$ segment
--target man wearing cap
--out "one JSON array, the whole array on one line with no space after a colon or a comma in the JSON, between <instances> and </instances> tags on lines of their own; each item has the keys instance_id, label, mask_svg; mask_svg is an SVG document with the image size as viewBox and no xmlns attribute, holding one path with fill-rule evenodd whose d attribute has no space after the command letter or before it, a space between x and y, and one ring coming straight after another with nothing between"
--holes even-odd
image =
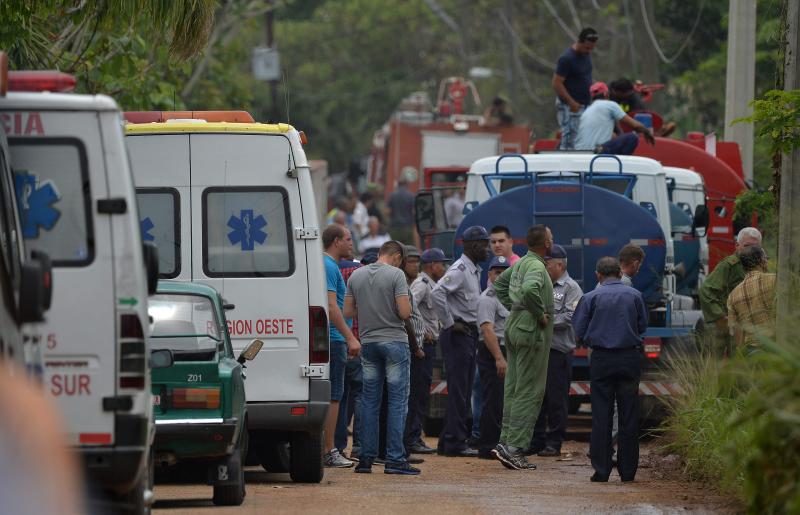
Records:
<instances>
[{"instance_id":1,"label":"man wearing cap","mask_svg":"<svg viewBox=\"0 0 800 515\"><path fill-rule=\"evenodd\" d=\"M454 262L432 291L434 307L443 328L439 336L447 377L448 396L445 425L438 442L438 453L447 456L476 456L476 452L467 447L467 417L472 381L475 370L475 354L477 342L477 306L480 293L480 281L481 269L475 264L488 258L489 242L489 232L482 226L472 226L463 231L462 238L464 250L462 256Z\"/></svg>"},{"instance_id":2,"label":"man wearing cap","mask_svg":"<svg viewBox=\"0 0 800 515\"><path fill-rule=\"evenodd\" d=\"M589 88L592 83L592 68L591 53L594 48L599 36L596 30L590 27L585 27L579 34L578 41L574 43L559 57L552 81L552 85L556 95L557 120L561 131L561 138L560 149L565 150L573 149L579 126L581 114L590 102Z\"/></svg>"},{"instance_id":3,"label":"man wearing cap","mask_svg":"<svg viewBox=\"0 0 800 515\"><path fill-rule=\"evenodd\" d=\"M476 358L482 393L482 402L480 420L480 435L478 439L478 457L484 459L495 459L491 452L499 442L503 411L503 388L507 365L505 357L504 334L505 321L509 312L498 299L492 283L510 266L509 260L503 256L495 256L490 263L488 274L488 285L478 301L478 310L479 342Z\"/></svg>"},{"instance_id":4,"label":"man wearing cap","mask_svg":"<svg viewBox=\"0 0 800 515\"><path fill-rule=\"evenodd\" d=\"M589 88L593 103L582 113L574 149L579 150L589 150L596 153L626 155L631 155L637 147L639 140L636 133L641 133L650 144L655 144L652 129L645 127L642 123L627 115L617 103L608 99L609 90L604 82L596 82ZM620 122L632 128L634 132L621 135L612 139L616 122Z\"/></svg>"},{"instance_id":5,"label":"man wearing cap","mask_svg":"<svg viewBox=\"0 0 800 515\"><path fill-rule=\"evenodd\" d=\"M424 323L423 346L424 358L411 358L411 373L409 401L409 409L406 421L404 440L407 451L416 454L430 454L436 452L436 449L428 447L422 439L422 426L427 414L432 378L435 347L439 339L440 325L433 304L432 291L436 283L445 274L447 257L440 248L432 248L422 252L421 259L422 270L411 284L410 289L415 305L419 310ZM412 397L416 397L415 403L411 402Z\"/></svg>"},{"instance_id":6,"label":"man wearing cap","mask_svg":"<svg viewBox=\"0 0 800 515\"><path fill-rule=\"evenodd\" d=\"M534 429L531 451L541 456L559 456L566 433L568 414L568 404L569 390L572 372L572 355L576 345L574 332L571 322L575 309L583 293L579 285L570 276L567 270L567 254L562 246L554 244L549 256L545 257L547 271L553 283L554 309L553 333L548 362L545 394L542 407Z\"/></svg>"},{"instance_id":7,"label":"man wearing cap","mask_svg":"<svg viewBox=\"0 0 800 515\"><path fill-rule=\"evenodd\" d=\"M554 313L552 282L547 272L544 259L549 253L553 243L553 237L549 228L543 225L535 225L529 229L527 235L528 253L513 266L501 274L494 283L494 288L501 303L511 311L506 323L505 337L508 366L504 386L504 398L503 419L500 441L492 453L506 468L521 470L535 469L535 465L529 463L523 451L530 445L534 426L540 410L545 391L547 366L553 324L551 319Z\"/></svg>"}]
</instances>

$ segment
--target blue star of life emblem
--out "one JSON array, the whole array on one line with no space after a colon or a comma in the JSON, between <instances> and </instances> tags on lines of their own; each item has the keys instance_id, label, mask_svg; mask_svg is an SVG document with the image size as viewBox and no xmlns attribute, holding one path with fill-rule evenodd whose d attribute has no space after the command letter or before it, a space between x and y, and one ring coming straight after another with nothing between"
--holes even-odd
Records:
<instances>
[{"instance_id":1,"label":"blue star of life emblem","mask_svg":"<svg viewBox=\"0 0 800 515\"><path fill-rule=\"evenodd\" d=\"M54 208L53 204L60 200L60 196L51 181L46 181L37 185L37 175L25 172L15 174L15 190L22 227L23 237L27 239L38 239L40 227L48 231L53 228L60 217L61 212Z\"/></svg>"},{"instance_id":2,"label":"blue star of life emblem","mask_svg":"<svg viewBox=\"0 0 800 515\"><path fill-rule=\"evenodd\" d=\"M241 210L239 218L233 215L228 220L227 224L232 230L228 235L228 239L232 245L240 244L241 251L253 251L255 247L255 243L264 244L267 238L267 233L262 230L263 227L267 226L267 222L262 214L254 218L253 210Z\"/></svg>"},{"instance_id":3,"label":"blue star of life emblem","mask_svg":"<svg viewBox=\"0 0 800 515\"><path fill-rule=\"evenodd\" d=\"M140 221L140 228L143 241L155 241L155 236L149 232L154 228L154 224L149 216Z\"/></svg>"}]
</instances>

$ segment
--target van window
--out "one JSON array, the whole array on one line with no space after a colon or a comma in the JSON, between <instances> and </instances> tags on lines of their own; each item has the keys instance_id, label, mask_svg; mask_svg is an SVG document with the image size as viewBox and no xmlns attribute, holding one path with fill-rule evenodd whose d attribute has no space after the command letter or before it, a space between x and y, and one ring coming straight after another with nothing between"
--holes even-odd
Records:
<instances>
[{"instance_id":1,"label":"van window","mask_svg":"<svg viewBox=\"0 0 800 515\"><path fill-rule=\"evenodd\" d=\"M203 268L206 277L272 277L293 275L294 261L288 195L285 189L278 187L214 187L205 189L202 196L203 212Z\"/></svg>"},{"instance_id":2,"label":"van window","mask_svg":"<svg viewBox=\"0 0 800 515\"><path fill-rule=\"evenodd\" d=\"M11 137L10 142L13 169L15 173L15 187L23 235L29 249L42 251L50 256L54 266L86 266L93 260L94 252L90 205L91 197L85 149L79 140L71 138L31 139Z\"/></svg>"},{"instance_id":3,"label":"van window","mask_svg":"<svg viewBox=\"0 0 800 515\"><path fill-rule=\"evenodd\" d=\"M143 241L151 241L157 246L159 261L159 276L166 279L177 277L180 273L181 264L180 259L180 199L178 191L173 188L142 188L137 190L137 199L140 227Z\"/></svg>"}]
</instances>

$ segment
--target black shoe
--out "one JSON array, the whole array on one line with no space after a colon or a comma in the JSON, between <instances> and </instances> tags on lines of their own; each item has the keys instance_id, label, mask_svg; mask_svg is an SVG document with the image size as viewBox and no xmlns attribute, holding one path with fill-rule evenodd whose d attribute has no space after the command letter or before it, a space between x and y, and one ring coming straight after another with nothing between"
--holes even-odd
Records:
<instances>
[{"instance_id":1,"label":"black shoe","mask_svg":"<svg viewBox=\"0 0 800 515\"><path fill-rule=\"evenodd\" d=\"M381 457L376 457L373 461L374 464L381 465L385 465L386 463L386 459Z\"/></svg>"},{"instance_id":2,"label":"black shoe","mask_svg":"<svg viewBox=\"0 0 800 515\"><path fill-rule=\"evenodd\" d=\"M479 439L475 437L470 437L466 442L468 447L472 449L477 449L479 446Z\"/></svg>"},{"instance_id":3,"label":"black shoe","mask_svg":"<svg viewBox=\"0 0 800 515\"><path fill-rule=\"evenodd\" d=\"M522 454L526 455L527 456L537 455L538 454L545 449L545 447L537 445L535 446L531 446L522 450Z\"/></svg>"},{"instance_id":4,"label":"black shoe","mask_svg":"<svg viewBox=\"0 0 800 515\"><path fill-rule=\"evenodd\" d=\"M407 462L397 463L391 462L387 462L384 469L384 474L411 475L418 475L421 473L420 469L413 467Z\"/></svg>"},{"instance_id":5,"label":"black shoe","mask_svg":"<svg viewBox=\"0 0 800 515\"><path fill-rule=\"evenodd\" d=\"M425 460L421 457L409 456L407 459L408 463L413 464L419 464L424 463Z\"/></svg>"},{"instance_id":6,"label":"black shoe","mask_svg":"<svg viewBox=\"0 0 800 515\"><path fill-rule=\"evenodd\" d=\"M518 465L512 454L502 443L498 443L496 447L491 452L492 454L502 465L511 470L519 470Z\"/></svg>"},{"instance_id":7,"label":"black shoe","mask_svg":"<svg viewBox=\"0 0 800 515\"><path fill-rule=\"evenodd\" d=\"M354 473L372 473L372 468L373 460L369 458L362 458L357 464L354 469Z\"/></svg>"},{"instance_id":8,"label":"black shoe","mask_svg":"<svg viewBox=\"0 0 800 515\"><path fill-rule=\"evenodd\" d=\"M551 446L547 446L537 454L538 456L545 457L559 457L561 454L560 449L556 449L556 448Z\"/></svg>"},{"instance_id":9,"label":"black shoe","mask_svg":"<svg viewBox=\"0 0 800 515\"><path fill-rule=\"evenodd\" d=\"M447 452L440 450L436 451L439 455L449 457L461 457L474 458L478 456L478 451L470 448L466 448L459 451L451 452Z\"/></svg>"},{"instance_id":10,"label":"black shoe","mask_svg":"<svg viewBox=\"0 0 800 515\"><path fill-rule=\"evenodd\" d=\"M413 454L436 454L436 449L428 447L428 446L421 442L417 442L409 446L408 451Z\"/></svg>"},{"instance_id":11,"label":"black shoe","mask_svg":"<svg viewBox=\"0 0 800 515\"><path fill-rule=\"evenodd\" d=\"M633 482L634 480L634 478L621 478L621 482L625 483L629 482Z\"/></svg>"},{"instance_id":12,"label":"black shoe","mask_svg":"<svg viewBox=\"0 0 800 515\"><path fill-rule=\"evenodd\" d=\"M593 482L608 482L608 476L604 476L598 475L600 474L596 472L591 476L590 481Z\"/></svg>"}]
</instances>

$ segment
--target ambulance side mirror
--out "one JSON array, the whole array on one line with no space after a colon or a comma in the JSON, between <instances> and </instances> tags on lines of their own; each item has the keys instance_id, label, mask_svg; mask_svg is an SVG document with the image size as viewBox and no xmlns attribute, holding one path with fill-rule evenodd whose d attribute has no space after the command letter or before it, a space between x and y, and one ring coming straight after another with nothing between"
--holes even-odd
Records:
<instances>
[{"instance_id":1,"label":"ambulance side mirror","mask_svg":"<svg viewBox=\"0 0 800 515\"><path fill-rule=\"evenodd\" d=\"M153 295L156 293L159 276L159 272L158 268L159 264L157 246L151 242L143 242L143 253L147 279L148 295Z\"/></svg>"},{"instance_id":2,"label":"ambulance side mirror","mask_svg":"<svg viewBox=\"0 0 800 515\"><path fill-rule=\"evenodd\" d=\"M44 314L49 306L52 271L47 267L50 262L44 263L38 260L33 260L22 265L21 274L18 314L18 323L44 322Z\"/></svg>"},{"instance_id":3,"label":"ambulance side mirror","mask_svg":"<svg viewBox=\"0 0 800 515\"><path fill-rule=\"evenodd\" d=\"M263 341L259 339L254 339L242 352L237 359L240 364L244 364L246 360L247 361L253 360L260 351L263 346Z\"/></svg>"}]
</instances>

